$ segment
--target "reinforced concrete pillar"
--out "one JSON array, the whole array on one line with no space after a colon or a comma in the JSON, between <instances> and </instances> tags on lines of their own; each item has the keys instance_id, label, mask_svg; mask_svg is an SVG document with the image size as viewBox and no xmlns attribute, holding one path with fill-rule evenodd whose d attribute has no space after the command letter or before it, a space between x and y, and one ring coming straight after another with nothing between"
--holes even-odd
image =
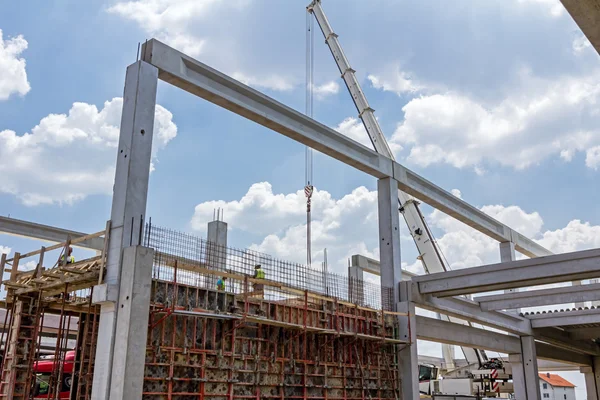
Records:
<instances>
[{"instance_id":1,"label":"reinforced concrete pillar","mask_svg":"<svg viewBox=\"0 0 600 400\"><path fill-rule=\"evenodd\" d=\"M154 66L139 60L127 68L123 100L123 104L111 214L111 226L104 283L95 287L93 294L94 303L99 304L101 308L92 392L92 400L104 400L141 399L141 387L143 383L137 371L131 370L134 359L143 367L143 359L138 359L139 345L145 346L147 334L147 327L137 330L135 336L119 332L119 347L114 346L118 326L128 332L134 327L141 327L142 323L148 316L148 309L141 313L139 303L133 304L135 290L131 289L151 276L151 265L143 267L132 261L123 264L125 248L141 244L144 219L146 208L151 156L158 75L158 71ZM111 390L112 382L116 368L131 380L127 383L131 388L127 388L115 381L123 390ZM137 313L125 310L126 303L119 301L122 293L129 295L129 306L138 309ZM133 281L120 279L125 268L128 277L132 277ZM140 291L138 293L140 301L144 299ZM131 390L134 386L140 390ZM139 393L132 396L127 393ZM116 354L125 351L127 354Z\"/></svg>"},{"instance_id":2,"label":"reinforced concrete pillar","mask_svg":"<svg viewBox=\"0 0 600 400\"><path fill-rule=\"evenodd\" d=\"M515 245L513 242L501 242L499 244L500 250L500 254L501 262L508 262L516 260ZM516 289L508 289L503 292L505 293L512 293L520 291L517 287ZM510 313L519 314L521 309L515 310L509 310Z\"/></svg>"},{"instance_id":3,"label":"reinforced concrete pillar","mask_svg":"<svg viewBox=\"0 0 600 400\"><path fill-rule=\"evenodd\" d=\"M398 188L397 181L391 178L378 179L378 203L379 239L382 298L383 306L399 312L407 313L408 316L398 315L399 329L399 339L406 340L408 345L398 345L399 374L401 381L401 399L406 400L415 400L420 398L418 376L418 357L417 352L415 307L411 300L411 289L410 282L402 282L398 198Z\"/></svg>"},{"instance_id":4,"label":"reinforced concrete pillar","mask_svg":"<svg viewBox=\"0 0 600 400\"><path fill-rule=\"evenodd\" d=\"M520 336L521 346L521 354L525 386L526 396L526 400L541 400L537 359L535 340L533 336Z\"/></svg>"},{"instance_id":5,"label":"reinforced concrete pillar","mask_svg":"<svg viewBox=\"0 0 600 400\"><path fill-rule=\"evenodd\" d=\"M111 385L110 399L142 399L144 371L145 367L146 341L148 326L152 276L153 256L153 249L141 246L133 246L124 249L119 300L117 305L119 309L119 317L117 321L117 330L118 334L115 339Z\"/></svg>"},{"instance_id":6,"label":"reinforced concrete pillar","mask_svg":"<svg viewBox=\"0 0 600 400\"><path fill-rule=\"evenodd\" d=\"M511 366L512 372L513 388L515 399L527 400L527 396L523 363L523 358L521 354L509 354L509 361Z\"/></svg>"},{"instance_id":7,"label":"reinforced concrete pillar","mask_svg":"<svg viewBox=\"0 0 600 400\"><path fill-rule=\"evenodd\" d=\"M398 355L402 394L402 400L413 400L420 399L419 384L419 371L416 323L416 315L415 304L411 301L412 295L412 285L410 281L404 281L399 284L400 292L400 301L397 306L397 311L408 314L408 316L398 316L399 320L399 338L408 342L405 346L399 345L399 350Z\"/></svg>"},{"instance_id":8,"label":"reinforced concrete pillar","mask_svg":"<svg viewBox=\"0 0 600 400\"><path fill-rule=\"evenodd\" d=\"M600 400L600 357L594 357L593 366L580 367L580 372L584 374L586 390L587 394L587 400Z\"/></svg>"},{"instance_id":9,"label":"reinforced concrete pillar","mask_svg":"<svg viewBox=\"0 0 600 400\"><path fill-rule=\"evenodd\" d=\"M208 223L207 240L207 263L209 268L225 271L227 260L227 244L228 224L219 220L215 220ZM207 279L208 289L216 289L216 285L218 278L217 276L209 276Z\"/></svg>"}]
</instances>

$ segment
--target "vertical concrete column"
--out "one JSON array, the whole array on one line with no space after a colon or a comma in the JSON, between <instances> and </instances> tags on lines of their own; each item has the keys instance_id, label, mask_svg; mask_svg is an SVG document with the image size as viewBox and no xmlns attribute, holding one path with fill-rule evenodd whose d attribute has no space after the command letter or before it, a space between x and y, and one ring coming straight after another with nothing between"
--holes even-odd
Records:
<instances>
[{"instance_id":1,"label":"vertical concrete column","mask_svg":"<svg viewBox=\"0 0 600 400\"><path fill-rule=\"evenodd\" d=\"M219 220L208 222L207 241L207 263L209 268L220 270L226 270L227 257L226 255L227 249L227 243L228 227L227 223ZM208 288L213 290L216 289L216 285L218 278L217 276L209 276L207 279Z\"/></svg>"},{"instance_id":2,"label":"vertical concrete column","mask_svg":"<svg viewBox=\"0 0 600 400\"><path fill-rule=\"evenodd\" d=\"M92 392L92 399L99 400L116 399L120 400L127 397L111 397L111 378L115 348L116 326L128 325L137 319L147 317L148 311L143 312L143 316L129 313L119 313L120 305L117 307L121 289L122 259L124 248L140 244L140 230L143 226L146 207L151 156L158 75L158 70L153 66L139 60L127 68L123 100L123 107L117 156L117 161L111 213L111 226L104 283L95 288L93 294L94 303L101 305L99 328ZM138 343L146 343L147 328L138 331L135 338L128 336L126 340L134 339ZM141 270L151 278L151 268ZM132 350L134 343L129 343L125 348ZM129 264L126 268L133 268L133 264ZM132 382L131 384L142 384L142 382Z\"/></svg>"},{"instance_id":3,"label":"vertical concrete column","mask_svg":"<svg viewBox=\"0 0 600 400\"><path fill-rule=\"evenodd\" d=\"M385 287L390 294L392 307L399 301L398 290L398 284L402 280L401 271L400 238L399 222L398 199L398 190L397 181L391 178L378 179L378 203L379 237L380 263L381 272L380 279L383 294Z\"/></svg>"},{"instance_id":4,"label":"vertical concrete column","mask_svg":"<svg viewBox=\"0 0 600 400\"><path fill-rule=\"evenodd\" d=\"M408 342L408 345L400 347L398 354L402 394L402 400L413 400L420 399L419 384L419 368L418 357L416 313L415 305L412 301L412 283L408 281L399 282L400 300L397 306L397 311L407 313L409 316L399 316L399 338Z\"/></svg>"},{"instance_id":5,"label":"vertical concrete column","mask_svg":"<svg viewBox=\"0 0 600 400\"><path fill-rule=\"evenodd\" d=\"M148 329L149 311L152 279L153 249L141 246L133 246L123 249L123 270L121 276L119 300L117 306L119 310L119 317L117 323L117 330L118 334L115 339L110 398L115 399L142 399L146 349L146 338Z\"/></svg>"},{"instance_id":6,"label":"vertical concrete column","mask_svg":"<svg viewBox=\"0 0 600 400\"><path fill-rule=\"evenodd\" d=\"M509 361L511 366L512 372L513 388L515 399L527 400L527 394L526 390L524 370L523 365L523 359L521 354L509 354Z\"/></svg>"},{"instance_id":7,"label":"vertical concrete column","mask_svg":"<svg viewBox=\"0 0 600 400\"><path fill-rule=\"evenodd\" d=\"M533 336L523 336L520 338L521 344L521 353L525 386L527 400L541 400L536 350L535 341Z\"/></svg>"},{"instance_id":8,"label":"vertical concrete column","mask_svg":"<svg viewBox=\"0 0 600 400\"><path fill-rule=\"evenodd\" d=\"M584 374L587 396L587 400L600 400L600 357L594 357L593 366L581 367L580 372Z\"/></svg>"},{"instance_id":9,"label":"vertical concrete column","mask_svg":"<svg viewBox=\"0 0 600 400\"><path fill-rule=\"evenodd\" d=\"M515 245L513 242L499 242L500 252L500 256L501 262L508 262L516 260ZM512 293L517 292L520 290L518 289L508 289L503 292L505 293ZM508 311L512 313L519 314L520 313L520 309L515 310Z\"/></svg>"},{"instance_id":10,"label":"vertical concrete column","mask_svg":"<svg viewBox=\"0 0 600 400\"><path fill-rule=\"evenodd\" d=\"M378 202L379 240L381 275L382 299L385 303L390 300L392 308L400 312L408 313L410 316L398 316L399 322L399 338L408 342L408 346L399 346L399 371L401 379L402 400L415 400L420 398L418 376L418 360L416 338L416 328L415 307L411 300L411 289L410 282L402 282L399 221L398 198L398 190L397 181L391 178L385 178L378 181Z\"/></svg>"}]
</instances>

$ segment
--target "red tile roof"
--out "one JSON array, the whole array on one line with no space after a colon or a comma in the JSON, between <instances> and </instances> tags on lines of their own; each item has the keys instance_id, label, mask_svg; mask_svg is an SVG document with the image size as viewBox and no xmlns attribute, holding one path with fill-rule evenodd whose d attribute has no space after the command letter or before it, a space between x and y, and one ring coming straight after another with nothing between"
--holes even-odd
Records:
<instances>
[{"instance_id":1,"label":"red tile roof","mask_svg":"<svg viewBox=\"0 0 600 400\"><path fill-rule=\"evenodd\" d=\"M540 373L539 372L539 377L546 382L555 387L572 387L572 388L576 387L576 386L559 375L558 374Z\"/></svg>"}]
</instances>

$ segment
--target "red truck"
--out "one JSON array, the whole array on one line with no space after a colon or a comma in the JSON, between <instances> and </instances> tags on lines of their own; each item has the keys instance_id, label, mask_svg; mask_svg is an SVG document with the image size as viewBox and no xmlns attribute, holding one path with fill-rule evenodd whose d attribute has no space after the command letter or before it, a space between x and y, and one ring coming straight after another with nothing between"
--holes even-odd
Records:
<instances>
[{"instance_id":1,"label":"red truck","mask_svg":"<svg viewBox=\"0 0 600 400\"><path fill-rule=\"evenodd\" d=\"M47 399L50 388L49 387L49 383L50 377L53 372L58 373L59 364L53 359L47 359L38 361L34 362L33 372L37 378L34 389L34 399ZM75 351L70 351L65 354L65 360L63 365L63 369L61 386L61 390L58 399L69 399L74 365Z\"/></svg>"}]
</instances>

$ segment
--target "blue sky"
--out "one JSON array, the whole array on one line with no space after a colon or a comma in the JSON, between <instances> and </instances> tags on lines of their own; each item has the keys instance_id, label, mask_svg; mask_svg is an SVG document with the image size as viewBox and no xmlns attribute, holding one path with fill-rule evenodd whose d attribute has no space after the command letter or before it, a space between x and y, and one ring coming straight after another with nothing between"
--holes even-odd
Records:
<instances>
[{"instance_id":1,"label":"blue sky","mask_svg":"<svg viewBox=\"0 0 600 400\"><path fill-rule=\"evenodd\" d=\"M600 134L597 129L600 112L600 59L557 0L354 1L324 0L324 7L389 141L396 150L396 159L448 190L457 189L463 198L557 252L600 246L600 208L598 182L600 163ZM302 111L304 107L305 30L305 1L215 0L114 0L87 2L64 0L56 2L34 1L27 7L8 1L0 14L0 69L10 72L0 75L0 214L88 232L101 230L110 212L111 190L122 93L126 66L135 61L138 42L154 36ZM287 259L304 260L304 180L304 146L162 83L159 87L155 155L147 213L155 223L202 235L215 207L222 207L230 227L230 245L252 247ZM359 252L378 258L375 180L319 154L314 161L314 258L322 257L322 248L328 247L333 268L343 272L346 256ZM319 30L315 34L315 118L358 140L366 139L355 110ZM425 206L425 213L450 264L456 269L498 260L497 244ZM36 242L0 235L0 244L5 250L38 247ZM410 269L419 270L414 246L407 236L403 241L403 260Z\"/></svg>"}]
</instances>

